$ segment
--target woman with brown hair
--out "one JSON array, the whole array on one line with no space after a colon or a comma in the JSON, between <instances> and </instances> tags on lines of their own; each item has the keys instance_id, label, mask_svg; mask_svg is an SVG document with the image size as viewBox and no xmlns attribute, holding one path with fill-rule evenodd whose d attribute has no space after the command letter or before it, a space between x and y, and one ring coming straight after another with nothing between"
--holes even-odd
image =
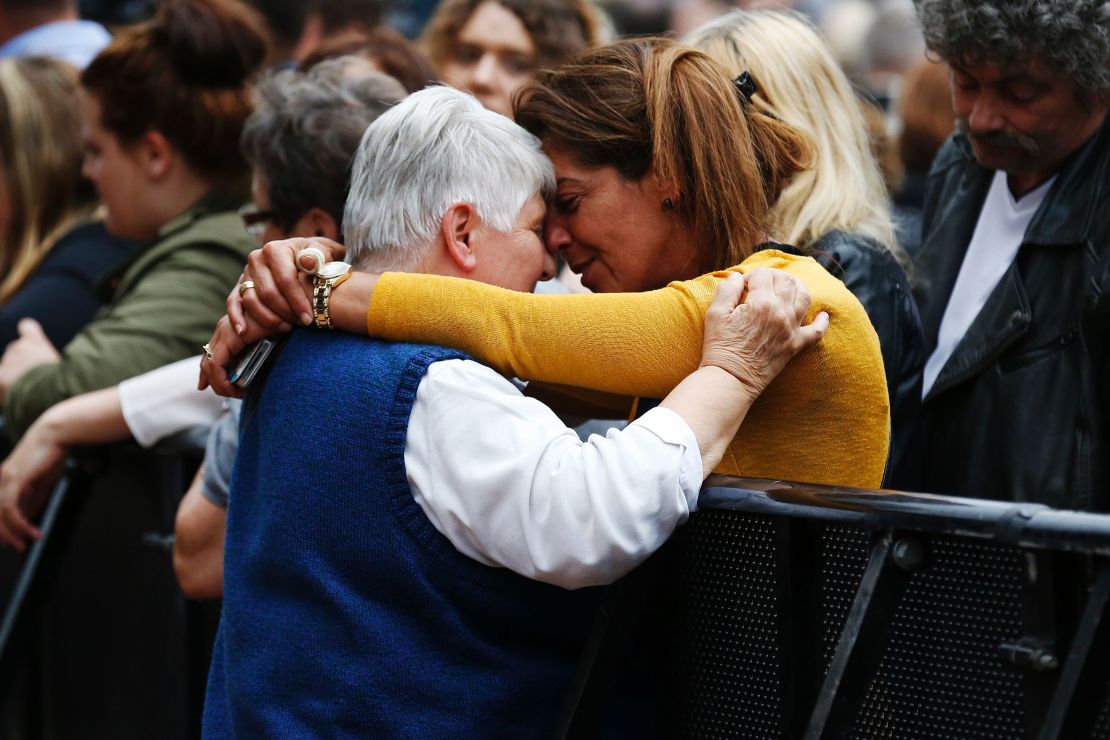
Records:
<instances>
[{"instance_id":1,"label":"woman with brown hair","mask_svg":"<svg viewBox=\"0 0 1110 740\"><path fill-rule=\"evenodd\" d=\"M811 168L791 179L773 207L772 216L779 237L806 251L843 282L863 304L880 339L891 400L895 444L891 455L895 459L913 448L910 431L921 401L920 376L924 361L921 323L904 268L910 261L895 239L887 190L862 111L875 106L860 99L814 26L796 12L735 10L692 31L685 41L708 54L734 75L748 69L764 87L754 104L808 135L816 143L818 155Z\"/></svg>"},{"instance_id":2,"label":"woman with brown hair","mask_svg":"<svg viewBox=\"0 0 1110 740\"><path fill-rule=\"evenodd\" d=\"M239 150L239 136L252 107L248 81L260 67L267 45L258 14L243 4L229 0L167 0L152 20L122 32L82 73L83 133L86 146L84 173L94 183L106 210L106 226L111 233L145 244L140 253L114 278L114 293L108 308L69 343L61 354L46 340L24 337L10 345L0 365L0 388L7 425L16 438L47 408L72 396L116 384L124 379L192 354L207 336L207 327L219 316L222 299L253 244L236 212L248 196L248 168Z\"/></svg>"},{"instance_id":3,"label":"woman with brown hair","mask_svg":"<svg viewBox=\"0 0 1110 740\"><path fill-rule=\"evenodd\" d=\"M80 172L84 151L81 139L76 70L64 62L35 57L0 60L0 298L0 350L18 337L17 322L28 317L38 321L50 342L62 347L90 320L102 304L94 288L101 275L122 263L135 249L129 242L107 235L102 224L89 222L96 205L95 190Z\"/></svg>"},{"instance_id":4,"label":"woman with brown hair","mask_svg":"<svg viewBox=\"0 0 1110 740\"><path fill-rule=\"evenodd\" d=\"M516 112L522 125L540 138L556 167L557 188L544 230L548 248L559 250L588 287L609 295L540 296L428 275L357 273L331 293L330 318L336 327L398 341L418 341L457 347L508 375L625 396L624 400L591 395L593 416L631 410L628 395L660 399L697 365L705 312L717 284L732 272L772 266L803 280L813 299L811 311L827 311L833 319L822 343L790 364L753 407L717 471L823 483L876 487L882 480L889 440L888 400L878 340L859 302L816 262L770 240L771 207L784 185L809 160L808 144L793 129L753 107L750 79L732 80L704 54L666 39L631 40L583 53L566 66L540 75L519 97ZM293 240L268 245L250 257L242 297L233 292L213 341L213 357L201 364L206 377L223 393L234 393L221 366L247 343L288 323L311 323L311 287L297 279L296 251L314 242ZM358 204L348 203L345 234L349 245L365 226Z\"/></svg>"},{"instance_id":5,"label":"woman with brown hair","mask_svg":"<svg viewBox=\"0 0 1110 740\"><path fill-rule=\"evenodd\" d=\"M511 117L513 94L532 79L537 70L557 66L577 51L600 44L603 36L601 11L589 0L443 0L429 20L420 42L443 82L473 94L489 109Z\"/></svg>"}]
</instances>

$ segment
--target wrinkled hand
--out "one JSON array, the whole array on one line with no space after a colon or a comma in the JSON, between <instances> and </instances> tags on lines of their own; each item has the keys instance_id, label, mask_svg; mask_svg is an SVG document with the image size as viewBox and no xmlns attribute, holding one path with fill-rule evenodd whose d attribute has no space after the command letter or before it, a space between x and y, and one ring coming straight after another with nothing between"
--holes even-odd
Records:
<instances>
[{"instance_id":1,"label":"wrinkled hand","mask_svg":"<svg viewBox=\"0 0 1110 740\"><path fill-rule=\"evenodd\" d=\"M265 337L291 331L293 324L309 324L313 321L311 304L312 280L296 266L296 254L307 246L321 249L328 261L343 258L345 246L324 238L293 238L269 243L251 252L242 276L226 300L227 315L219 321L209 344L212 358L202 355L197 389L203 390L210 386L221 396L242 398L246 392L228 381L228 367L245 348ZM249 280L255 287L240 291L242 284Z\"/></svg>"},{"instance_id":2,"label":"wrinkled hand","mask_svg":"<svg viewBox=\"0 0 1110 740\"><path fill-rule=\"evenodd\" d=\"M40 324L33 319L26 318L18 323L19 338L8 344L0 361L0 399L6 396L8 389L28 371L35 366L57 362L61 355L46 336Z\"/></svg>"},{"instance_id":3,"label":"wrinkled hand","mask_svg":"<svg viewBox=\"0 0 1110 740\"><path fill-rule=\"evenodd\" d=\"M803 283L786 272L760 267L745 276L734 273L721 283L707 313L701 366L716 366L732 374L756 396L762 393L794 356L803 349L813 345L823 337L829 325L828 313L821 312L810 325L802 325L812 300Z\"/></svg>"},{"instance_id":4,"label":"wrinkled hand","mask_svg":"<svg viewBox=\"0 0 1110 740\"><path fill-rule=\"evenodd\" d=\"M272 333L288 332L293 324L309 325L312 321L311 280L297 268L296 254L305 247L316 247L323 252L327 261L341 259L345 253L345 246L331 240L316 237L312 238L299 238L270 242L260 249L251 252L240 284L247 279L254 282L254 288L239 292L237 285L227 299L227 314L231 321L232 328L241 333L246 331L248 318Z\"/></svg>"},{"instance_id":5,"label":"wrinkled hand","mask_svg":"<svg viewBox=\"0 0 1110 740\"><path fill-rule=\"evenodd\" d=\"M23 551L29 541L39 539L42 533L30 522L42 512L50 492L61 472L68 451L66 447L59 445L37 423L29 429L9 456L0 467L0 545Z\"/></svg>"}]
</instances>

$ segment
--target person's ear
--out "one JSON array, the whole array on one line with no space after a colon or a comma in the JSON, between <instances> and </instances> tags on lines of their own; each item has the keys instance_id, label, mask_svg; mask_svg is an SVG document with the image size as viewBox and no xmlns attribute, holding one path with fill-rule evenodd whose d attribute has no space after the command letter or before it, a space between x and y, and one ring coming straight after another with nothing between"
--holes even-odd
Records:
<instances>
[{"instance_id":1,"label":"person's ear","mask_svg":"<svg viewBox=\"0 0 1110 740\"><path fill-rule=\"evenodd\" d=\"M473 241L473 237L479 226L479 219L476 209L469 203L456 203L446 211L441 221L441 233L448 257L461 272L470 273L477 267L477 257Z\"/></svg>"},{"instance_id":2,"label":"person's ear","mask_svg":"<svg viewBox=\"0 0 1110 740\"><path fill-rule=\"evenodd\" d=\"M303 226L298 236L310 236L323 237L333 241L340 241L340 229L338 224L332 216L319 207L313 207L306 212L302 218L299 225Z\"/></svg>"},{"instance_id":3,"label":"person's ear","mask_svg":"<svg viewBox=\"0 0 1110 740\"><path fill-rule=\"evenodd\" d=\"M645 187L649 188L648 194L659 204L661 209L665 211L673 211L679 202L680 196L678 184L674 182L665 182L658 177L653 168L649 168L644 180Z\"/></svg>"},{"instance_id":4,"label":"person's ear","mask_svg":"<svg viewBox=\"0 0 1110 740\"><path fill-rule=\"evenodd\" d=\"M136 151L141 167L150 179L156 181L164 179L172 169L175 153L174 149L165 136L156 131L148 131L140 139L136 146Z\"/></svg>"}]
</instances>

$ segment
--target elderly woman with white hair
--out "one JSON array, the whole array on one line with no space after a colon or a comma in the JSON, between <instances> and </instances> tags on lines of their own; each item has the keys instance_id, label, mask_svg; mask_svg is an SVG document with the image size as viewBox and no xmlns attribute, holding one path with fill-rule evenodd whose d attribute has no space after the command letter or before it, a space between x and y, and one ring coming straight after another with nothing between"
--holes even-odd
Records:
<instances>
[{"instance_id":1,"label":"elderly woman with white hair","mask_svg":"<svg viewBox=\"0 0 1110 740\"><path fill-rule=\"evenodd\" d=\"M695 506L702 479L719 461L755 398L794 354L823 336L828 316L800 327L810 302L803 286L785 273L765 269L724 282L710 311L701 365L652 410L627 428L583 443L555 414L496 371L446 347L379 341L303 327L291 335L260 390L247 400L228 519L223 610L206 700L204 736L322 735L341 727L344 735L393 737L538 737L551 732L600 595L590 586L612 582L651 554ZM461 91L435 86L413 94L369 126L355 159L343 231L354 268L462 277L524 292L555 268L541 240L545 196L555 188L554 170L533 136ZM342 290L352 264L331 262L314 275L318 326L329 328L329 293ZM744 285L749 298L736 309Z\"/></svg>"}]
</instances>

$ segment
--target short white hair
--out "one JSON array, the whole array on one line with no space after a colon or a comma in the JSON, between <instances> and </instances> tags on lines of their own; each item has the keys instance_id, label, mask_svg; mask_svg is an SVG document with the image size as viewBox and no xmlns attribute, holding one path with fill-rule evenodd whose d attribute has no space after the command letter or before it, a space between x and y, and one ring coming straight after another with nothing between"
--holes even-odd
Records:
<instances>
[{"instance_id":1,"label":"short white hair","mask_svg":"<svg viewBox=\"0 0 1110 740\"><path fill-rule=\"evenodd\" d=\"M344 237L350 262L361 269L413 270L432 248L443 215L453 204L470 203L489 226L498 231L509 231L525 203L536 194L547 196L554 191L554 167L542 151L539 140L506 117L485 109L473 96L445 86L433 86L412 94L379 117L365 132L353 161L351 184L344 215Z\"/></svg>"}]
</instances>

